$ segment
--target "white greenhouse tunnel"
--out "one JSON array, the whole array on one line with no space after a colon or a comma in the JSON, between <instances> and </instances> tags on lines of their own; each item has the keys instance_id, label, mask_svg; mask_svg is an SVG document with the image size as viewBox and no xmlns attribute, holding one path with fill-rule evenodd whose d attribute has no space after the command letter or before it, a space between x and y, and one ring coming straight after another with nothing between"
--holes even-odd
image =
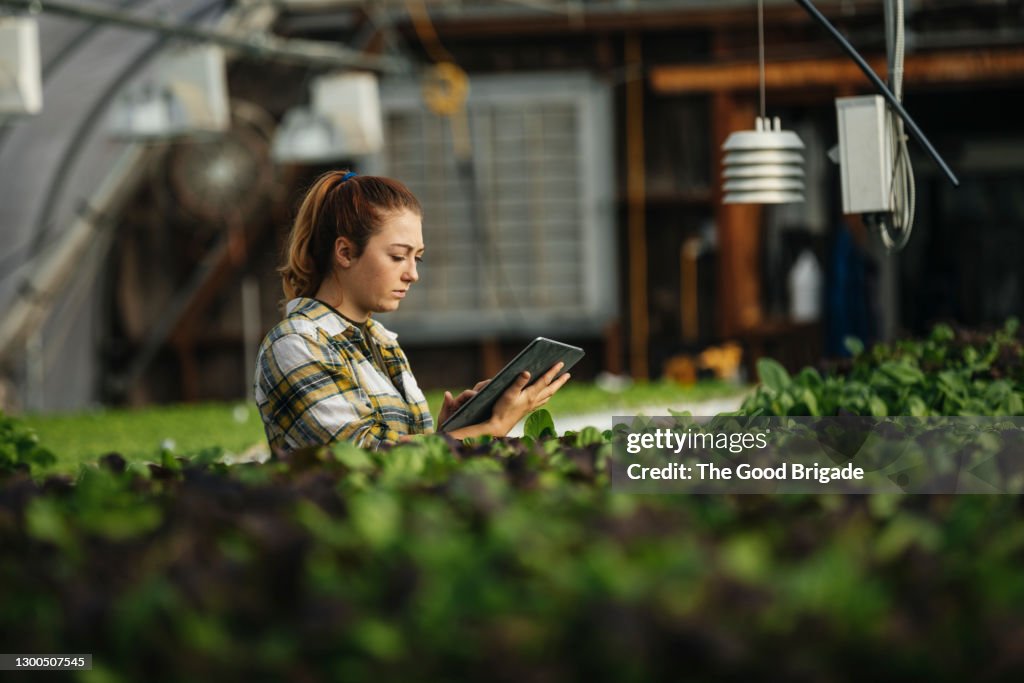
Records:
<instances>
[{"instance_id":1,"label":"white greenhouse tunnel","mask_svg":"<svg viewBox=\"0 0 1024 683\"><path fill-rule=\"evenodd\" d=\"M33 15L38 23L40 60L43 79L43 110L35 115L6 119L0 127L0 273L0 308L7 323L17 311L11 307L21 299L31 276L38 276L38 257L50 255L62 244L69 258L59 263L64 282L54 300L33 308L48 311L43 324L27 339L19 339L3 361L6 386L0 391L17 396L16 405L24 410L45 411L88 407L95 401L98 387L102 270L112 231L104 228L103 213L116 213L118 201L134 191L147 157L146 147L112 139L109 128L110 106L124 87L148 76L162 50L177 42L149 32L43 13ZM214 26L226 20L223 2L207 0L123 0L92 3L139 14L158 15L169 21ZM77 239L66 240L75 229L81 231ZM78 251L68 242L84 245Z\"/></svg>"}]
</instances>

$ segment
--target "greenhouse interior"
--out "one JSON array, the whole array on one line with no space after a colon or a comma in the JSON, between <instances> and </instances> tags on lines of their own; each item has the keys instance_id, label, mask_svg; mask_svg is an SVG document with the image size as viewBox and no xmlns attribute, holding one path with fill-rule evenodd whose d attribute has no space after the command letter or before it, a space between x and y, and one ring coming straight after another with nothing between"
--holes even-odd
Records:
<instances>
[{"instance_id":1,"label":"greenhouse interior","mask_svg":"<svg viewBox=\"0 0 1024 683\"><path fill-rule=\"evenodd\" d=\"M71 681L338 680L1019 680L1024 673L1024 360L1024 0L0 0L0 581L6 588L0 630L0 671L56 671Z\"/></svg>"}]
</instances>

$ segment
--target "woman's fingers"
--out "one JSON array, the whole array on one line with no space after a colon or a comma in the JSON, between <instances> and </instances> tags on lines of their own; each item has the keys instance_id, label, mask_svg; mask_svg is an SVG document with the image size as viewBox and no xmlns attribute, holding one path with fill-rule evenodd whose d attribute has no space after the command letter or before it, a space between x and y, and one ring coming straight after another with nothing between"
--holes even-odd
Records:
<instances>
[{"instance_id":1,"label":"woman's fingers","mask_svg":"<svg viewBox=\"0 0 1024 683\"><path fill-rule=\"evenodd\" d=\"M464 390L458 397L454 399L454 407L459 407L475 396L476 396L478 392L474 390Z\"/></svg>"},{"instance_id":2,"label":"woman's fingers","mask_svg":"<svg viewBox=\"0 0 1024 683\"><path fill-rule=\"evenodd\" d=\"M572 377L569 373L565 373L557 379L545 385L540 381L537 382L528 389L527 392L532 392L532 396L528 393L530 400L531 409L535 409L547 403L550 398Z\"/></svg>"},{"instance_id":3,"label":"woman's fingers","mask_svg":"<svg viewBox=\"0 0 1024 683\"><path fill-rule=\"evenodd\" d=\"M443 398L443 403L441 415L446 419L448 416L476 395L479 392L472 390L465 390L457 397L453 397L450 391L446 391Z\"/></svg>"},{"instance_id":4,"label":"woman's fingers","mask_svg":"<svg viewBox=\"0 0 1024 683\"><path fill-rule=\"evenodd\" d=\"M564 365L564 363L559 362L550 369L536 382L530 387L535 391L534 396L539 396L550 389L551 394L558 390L569 378L569 373L566 373L557 379L554 378Z\"/></svg>"},{"instance_id":5,"label":"woman's fingers","mask_svg":"<svg viewBox=\"0 0 1024 683\"><path fill-rule=\"evenodd\" d=\"M505 431L533 410L542 406L569 380L570 376L567 372L556 379L556 375L564 368L564 363L558 363L553 366L532 385L528 387L531 377L528 371L521 372L495 405L494 416L496 423L502 424Z\"/></svg>"},{"instance_id":6,"label":"woman's fingers","mask_svg":"<svg viewBox=\"0 0 1024 683\"><path fill-rule=\"evenodd\" d=\"M478 392L488 385L492 380L489 379L478 382L473 388L473 391Z\"/></svg>"},{"instance_id":7,"label":"woman's fingers","mask_svg":"<svg viewBox=\"0 0 1024 683\"><path fill-rule=\"evenodd\" d=\"M542 377L540 382L546 385L551 383L564 366L564 362L558 362L549 369Z\"/></svg>"},{"instance_id":8,"label":"woman's fingers","mask_svg":"<svg viewBox=\"0 0 1024 683\"><path fill-rule=\"evenodd\" d=\"M540 397L546 402L569 380L571 376L569 373L565 373L560 377L549 385L541 392Z\"/></svg>"},{"instance_id":9,"label":"woman's fingers","mask_svg":"<svg viewBox=\"0 0 1024 683\"><path fill-rule=\"evenodd\" d=\"M526 390L532 401L535 401L553 382L554 378L564 365L564 363L560 362L554 365Z\"/></svg>"},{"instance_id":10,"label":"woman's fingers","mask_svg":"<svg viewBox=\"0 0 1024 683\"><path fill-rule=\"evenodd\" d=\"M549 392L549 396L557 392L560 388L566 384L571 377L570 373L566 373L559 377L556 381L549 385L550 390Z\"/></svg>"}]
</instances>

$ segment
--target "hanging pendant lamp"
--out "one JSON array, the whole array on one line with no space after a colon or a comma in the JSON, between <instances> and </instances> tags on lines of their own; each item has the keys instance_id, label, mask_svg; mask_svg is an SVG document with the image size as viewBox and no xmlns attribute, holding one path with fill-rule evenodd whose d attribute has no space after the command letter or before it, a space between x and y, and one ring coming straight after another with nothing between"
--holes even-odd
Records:
<instances>
[{"instance_id":1,"label":"hanging pendant lamp","mask_svg":"<svg viewBox=\"0 0 1024 683\"><path fill-rule=\"evenodd\" d=\"M773 122L766 118L758 117L753 131L738 131L731 134L722 147L725 154L723 161L724 196L723 203L755 203L762 204L804 202L803 143L794 132L781 130L781 121L776 117Z\"/></svg>"},{"instance_id":2,"label":"hanging pendant lamp","mask_svg":"<svg viewBox=\"0 0 1024 683\"><path fill-rule=\"evenodd\" d=\"M763 0L758 0L758 20L761 116L756 118L754 130L732 132L723 145L723 204L775 204L804 202L803 142L793 131L782 130L780 118L769 119L765 114L765 88Z\"/></svg>"}]
</instances>

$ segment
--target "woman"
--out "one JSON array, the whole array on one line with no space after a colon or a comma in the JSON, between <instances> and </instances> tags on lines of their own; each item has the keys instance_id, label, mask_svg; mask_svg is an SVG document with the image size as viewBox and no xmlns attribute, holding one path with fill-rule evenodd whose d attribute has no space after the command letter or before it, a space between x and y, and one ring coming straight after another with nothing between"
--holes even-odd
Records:
<instances>
[{"instance_id":1,"label":"woman","mask_svg":"<svg viewBox=\"0 0 1024 683\"><path fill-rule=\"evenodd\" d=\"M284 265L280 270L287 301L285 318L268 333L260 348L256 362L255 394L270 445L281 450L345 440L371 449L433 431L433 421L424 397L394 334L372 319L372 314L396 310L412 285L419 280L418 265L423 258L422 208L410 191L399 181L334 170L320 177L304 197L290 235ZM559 363L528 387L529 374L524 372L498 400L489 421L450 432L456 439L482 435L504 436L524 415L545 404L569 378L568 373L554 379L561 367ZM447 391L438 419L439 425L487 382L482 382L455 398Z\"/></svg>"}]
</instances>

